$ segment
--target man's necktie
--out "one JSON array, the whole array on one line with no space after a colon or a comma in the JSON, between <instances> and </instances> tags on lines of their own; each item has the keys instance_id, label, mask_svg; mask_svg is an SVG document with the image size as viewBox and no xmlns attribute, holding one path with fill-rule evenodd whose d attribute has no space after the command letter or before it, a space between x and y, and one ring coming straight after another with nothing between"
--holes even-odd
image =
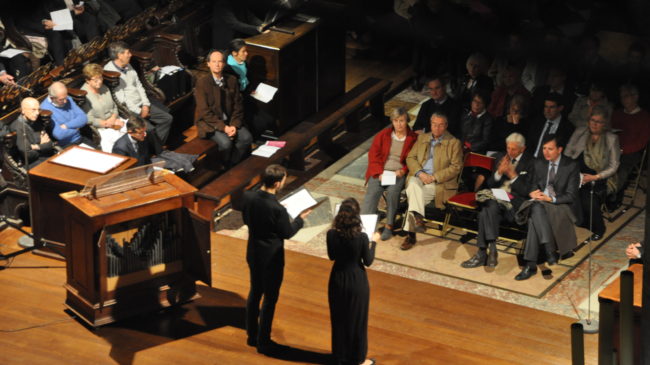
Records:
<instances>
[{"instance_id":1,"label":"man's necktie","mask_svg":"<svg viewBox=\"0 0 650 365\"><path fill-rule=\"evenodd\" d=\"M541 156L543 148L543 142L544 140L551 132L552 123L549 121L547 121L540 137L540 139L538 143L538 147L535 154L535 158Z\"/></svg>"},{"instance_id":2,"label":"man's necktie","mask_svg":"<svg viewBox=\"0 0 650 365\"><path fill-rule=\"evenodd\" d=\"M551 197L555 197L554 183L556 175L556 164L553 162L550 163L551 167L548 174L548 178L547 189Z\"/></svg>"}]
</instances>

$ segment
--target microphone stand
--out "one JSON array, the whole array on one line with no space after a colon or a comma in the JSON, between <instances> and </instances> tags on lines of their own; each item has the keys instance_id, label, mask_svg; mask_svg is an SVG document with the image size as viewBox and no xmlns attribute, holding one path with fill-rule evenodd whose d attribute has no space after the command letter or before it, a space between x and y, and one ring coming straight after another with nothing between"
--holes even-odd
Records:
<instances>
[{"instance_id":1,"label":"microphone stand","mask_svg":"<svg viewBox=\"0 0 650 365\"><path fill-rule=\"evenodd\" d=\"M578 323L582 324L584 332L588 334L593 334L598 333L599 325L597 320L591 318L591 296L592 258L592 237L590 233L588 240L588 247L589 251L588 256L588 295L587 299L588 303L588 309L587 318L581 319ZM589 221L589 229L591 233L593 224L593 200L595 181L590 181L590 198Z\"/></svg>"}]
</instances>

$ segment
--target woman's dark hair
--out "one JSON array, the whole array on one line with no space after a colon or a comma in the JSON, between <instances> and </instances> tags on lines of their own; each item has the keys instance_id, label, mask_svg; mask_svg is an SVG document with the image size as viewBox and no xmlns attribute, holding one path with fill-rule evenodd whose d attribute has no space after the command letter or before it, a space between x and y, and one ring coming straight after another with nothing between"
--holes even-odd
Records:
<instances>
[{"instance_id":1,"label":"woman's dark hair","mask_svg":"<svg viewBox=\"0 0 650 365\"><path fill-rule=\"evenodd\" d=\"M236 39L232 39L229 43L229 54L232 54L232 52L238 52L242 47L246 46L246 42L243 39L239 38L234 38Z\"/></svg>"},{"instance_id":2,"label":"woman's dark hair","mask_svg":"<svg viewBox=\"0 0 650 365\"><path fill-rule=\"evenodd\" d=\"M353 198L346 198L341 204L338 213L335 217L332 226L333 230L334 229L346 239L351 239L361 231L361 220L359 215L360 209L358 201Z\"/></svg>"}]
</instances>

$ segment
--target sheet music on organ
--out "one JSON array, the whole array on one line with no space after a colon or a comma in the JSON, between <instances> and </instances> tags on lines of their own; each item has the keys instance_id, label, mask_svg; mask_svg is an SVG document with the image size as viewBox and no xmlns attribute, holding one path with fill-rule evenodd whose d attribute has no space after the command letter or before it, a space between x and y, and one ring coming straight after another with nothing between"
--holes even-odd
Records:
<instances>
[{"instance_id":1,"label":"sheet music on organ","mask_svg":"<svg viewBox=\"0 0 650 365\"><path fill-rule=\"evenodd\" d=\"M128 157L110 154L76 146L75 146L63 152L51 160L50 162L66 166L90 171L103 174L115 168L128 159Z\"/></svg>"}]
</instances>

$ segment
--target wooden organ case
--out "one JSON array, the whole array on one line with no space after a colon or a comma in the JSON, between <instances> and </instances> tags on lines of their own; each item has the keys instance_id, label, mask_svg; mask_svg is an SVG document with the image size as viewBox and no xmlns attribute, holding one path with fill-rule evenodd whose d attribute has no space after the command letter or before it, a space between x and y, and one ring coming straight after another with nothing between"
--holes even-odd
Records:
<instances>
[{"instance_id":1,"label":"wooden organ case","mask_svg":"<svg viewBox=\"0 0 650 365\"><path fill-rule=\"evenodd\" d=\"M196 296L196 279L211 285L210 235L209 222L192 212L195 188L174 175L153 169L152 164L138 168L104 176L91 180L81 192L71 192L60 194L65 202L66 255L67 259L66 306L91 326L101 326L131 316L152 311L191 300Z\"/></svg>"}]
</instances>

